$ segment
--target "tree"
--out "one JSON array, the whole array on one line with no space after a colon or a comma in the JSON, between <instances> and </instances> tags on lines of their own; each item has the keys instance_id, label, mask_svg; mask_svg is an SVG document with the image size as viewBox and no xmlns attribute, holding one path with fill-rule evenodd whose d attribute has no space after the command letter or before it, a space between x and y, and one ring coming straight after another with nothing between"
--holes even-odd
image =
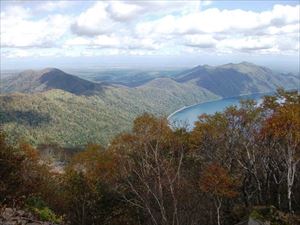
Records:
<instances>
[{"instance_id":1,"label":"tree","mask_svg":"<svg viewBox=\"0 0 300 225\"><path fill-rule=\"evenodd\" d=\"M220 219L220 211L222 206L222 202L224 198L232 198L237 196L238 194L236 191L237 184L235 180L229 175L228 171L218 164L217 163L213 163L208 165L201 176L200 181L200 188L203 192L207 193L213 197L217 213L217 224L219 225L221 224Z\"/></svg>"},{"instance_id":2,"label":"tree","mask_svg":"<svg viewBox=\"0 0 300 225\"><path fill-rule=\"evenodd\" d=\"M267 106L264 106L273 113L267 117L262 130L262 134L265 138L274 140L275 142L274 150L279 152L277 155L281 156L285 166L286 172L287 192L288 208L291 213L293 211L292 204L292 199L293 187L297 170L297 166L300 161L300 96L296 93L292 93L284 92L279 90L277 98L273 99L273 103L269 101Z\"/></svg>"},{"instance_id":3,"label":"tree","mask_svg":"<svg viewBox=\"0 0 300 225\"><path fill-rule=\"evenodd\" d=\"M221 166L227 169L230 173L240 177L244 184L242 188L243 190L243 199L246 207L248 207L252 198L257 199L257 202L262 203L263 188L262 179L260 179L260 172L265 158L263 153L258 147L258 143L256 139L256 134L259 132L261 119L261 111L256 106L256 102L249 100L245 101L242 101L240 107L229 107L224 112L211 115L201 115L196 123L196 127L192 132L192 137L193 147L196 151L199 158L205 163L217 161Z\"/></svg>"},{"instance_id":4,"label":"tree","mask_svg":"<svg viewBox=\"0 0 300 225\"><path fill-rule=\"evenodd\" d=\"M189 224L189 222L183 220L184 213L180 210L180 206L185 204L179 200L179 195L184 193L182 192L183 179L181 176L183 161L186 149L184 145L185 138L179 138L179 134L174 134L168 125L167 120L163 119L157 119L151 115L145 114L135 120L132 135L125 134L114 140L110 148L117 152L123 152L124 161L120 164L124 178L124 187L131 195L124 195L125 200L144 212L149 220L146 222L152 224L172 225Z\"/></svg>"},{"instance_id":5,"label":"tree","mask_svg":"<svg viewBox=\"0 0 300 225\"><path fill-rule=\"evenodd\" d=\"M9 203L15 200L22 195L21 191L22 183L22 173L21 166L24 160L24 156L16 149L9 146L6 142L4 133L0 132L0 178L1 176L0 183L0 203Z\"/></svg>"},{"instance_id":6,"label":"tree","mask_svg":"<svg viewBox=\"0 0 300 225\"><path fill-rule=\"evenodd\" d=\"M118 184L117 185L118 175L117 177L118 163L117 158L114 152L105 149L99 145L89 145L85 150L75 155L67 167L64 176L64 185L66 204L66 212L71 223L75 225L104 224L102 225L111 224L135 224L134 219L134 213L132 213L132 209L122 201L122 197L117 190Z\"/></svg>"}]
</instances>

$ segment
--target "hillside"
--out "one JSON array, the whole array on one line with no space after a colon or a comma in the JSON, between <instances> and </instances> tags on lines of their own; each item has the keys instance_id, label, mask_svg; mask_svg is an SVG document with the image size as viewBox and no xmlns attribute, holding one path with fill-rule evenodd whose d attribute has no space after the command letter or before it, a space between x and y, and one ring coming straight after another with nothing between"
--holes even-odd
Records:
<instances>
[{"instance_id":1,"label":"hillside","mask_svg":"<svg viewBox=\"0 0 300 225\"><path fill-rule=\"evenodd\" d=\"M285 74L277 73L265 67L263 67L247 62L244 62L237 64L232 63L215 67L204 65L206 66L198 66L192 69L179 74L176 78L177 81L183 83L190 81L197 83L197 85L223 97L227 97L245 94L261 92L269 92L274 90L279 87L283 87L287 89L292 89L297 87L297 81L299 78L292 74Z\"/></svg>"},{"instance_id":2,"label":"hillside","mask_svg":"<svg viewBox=\"0 0 300 225\"><path fill-rule=\"evenodd\" d=\"M16 77L10 77L3 80L2 89L6 94L0 95L0 123L9 136L12 143L21 137L35 145L47 142L52 142L67 146L84 145L91 142L106 144L118 133L129 130L135 117L146 112L159 116L166 116L181 107L223 97L258 92L267 92L275 90L278 85L287 88L295 88L297 83L296 75L277 74L269 69L245 62L238 64L227 64L219 67L199 66L174 76L154 78L137 86L133 85L121 85L107 83L97 83L73 76L57 69L47 69L39 71L26 71L21 73Z\"/></svg>"},{"instance_id":3,"label":"hillside","mask_svg":"<svg viewBox=\"0 0 300 225\"><path fill-rule=\"evenodd\" d=\"M6 93L20 92L23 93L30 93L41 92L53 89L58 89L66 91L75 94L90 94L96 91L100 91L102 88L100 84L94 83L66 73L58 69L54 68L49 68L37 71L31 70L27 70L15 76L8 77L2 81L2 91Z\"/></svg>"},{"instance_id":4,"label":"hillside","mask_svg":"<svg viewBox=\"0 0 300 225\"><path fill-rule=\"evenodd\" d=\"M213 98L217 98L217 96L199 87L195 86L191 90L189 85L181 85L174 81L164 78L165 82L169 83L169 88L156 88L154 83L160 81L154 81L147 85L136 88L118 87L108 87L102 92L95 95L88 96L84 95L79 96L62 90L50 90L45 92L30 94L14 94L0 95L0 121L4 129L9 135L11 141L16 141L21 137L33 144L54 142L66 146L73 146L85 144L92 142L99 142L106 145L117 133L129 130L135 117L145 112L152 113L159 116L166 116L173 111L182 106L204 101Z\"/></svg>"},{"instance_id":5,"label":"hillside","mask_svg":"<svg viewBox=\"0 0 300 225\"><path fill-rule=\"evenodd\" d=\"M39 149L27 143L12 145L6 140L8 136L0 130L0 224L18 224L101 225L217 225L300 225L300 219L300 181L298 177L300 170L299 166L300 124L300 95L295 91L289 93L279 89L275 96L263 99L262 104L256 105L250 102L244 102L240 108L229 108L223 112L202 116L195 125L194 129L187 133L185 129L173 129L166 118L160 118L147 114L135 118L131 130L113 138L108 146L102 146L94 143L82 148L78 145L74 152L46 142L41 155ZM65 101L70 103L81 97L85 102L76 102L83 105L87 101L81 96L69 94L65 97L62 91L55 94L53 89L52 94L53 103L60 104L54 108L62 108ZM79 138L89 136L90 128L82 123ZM41 126L54 118L44 115L34 125ZM64 119L73 119L70 106ZM68 121L68 130L76 128L72 121ZM116 120L118 114L112 114L117 129L119 125ZM79 118L87 123L88 118ZM174 223L174 212L178 214ZM47 133L53 133L52 127ZM163 216L165 221L161 223Z\"/></svg>"}]
</instances>

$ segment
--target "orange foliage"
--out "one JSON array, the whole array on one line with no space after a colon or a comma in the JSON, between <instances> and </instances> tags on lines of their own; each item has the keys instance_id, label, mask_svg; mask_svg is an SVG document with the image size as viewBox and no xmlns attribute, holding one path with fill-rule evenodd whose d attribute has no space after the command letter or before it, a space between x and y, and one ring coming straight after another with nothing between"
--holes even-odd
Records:
<instances>
[{"instance_id":1,"label":"orange foliage","mask_svg":"<svg viewBox=\"0 0 300 225\"><path fill-rule=\"evenodd\" d=\"M78 172L82 172L90 179L95 180L99 180L108 182L114 180L116 172L117 167L117 163L115 154L110 151L106 150L99 145L89 145L86 150L75 155L73 159L70 164L69 168L71 168Z\"/></svg>"},{"instance_id":2,"label":"orange foliage","mask_svg":"<svg viewBox=\"0 0 300 225\"><path fill-rule=\"evenodd\" d=\"M200 189L204 192L209 193L215 196L221 197L230 198L236 197L238 193L235 190L237 186L237 184L235 180L230 176L227 170L218 164L217 163L213 163L209 165L208 165L203 174L202 175L200 182Z\"/></svg>"},{"instance_id":3,"label":"orange foliage","mask_svg":"<svg viewBox=\"0 0 300 225\"><path fill-rule=\"evenodd\" d=\"M40 157L38 151L30 145L26 143L21 143L20 145L20 149L24 154L26 158L32 161L38 161L39 157Z\"/></svg>"},{"instance_id":4,"label":"orange foliage","mask_svg":"<svg viewBox=\"0 0 300 225\"><path fill-rule=\"evenodd\" d=\"M278 138L283 138L289 136L291 137L293 141L299 143L300 141L300 105L285 105L281 107L267 120L263 131L266 133L271 134L273 137Z\"/></svg>"}]
</instances>

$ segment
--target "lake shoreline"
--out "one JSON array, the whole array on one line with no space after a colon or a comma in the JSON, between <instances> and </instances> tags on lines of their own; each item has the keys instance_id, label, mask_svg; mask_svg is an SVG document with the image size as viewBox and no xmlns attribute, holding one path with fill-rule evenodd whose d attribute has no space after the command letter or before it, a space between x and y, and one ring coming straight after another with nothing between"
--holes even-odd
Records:
<instances>
[{"instance_id":1,"label":"lake shoreline","mask_svg":"<svg viewBox=\"0 0 300 225\"><path fill-rule=\"evenodd\" d=\"M249 96L257 94L267 94L265 95L270 94L275 92L254 92L256 93L243 94L235 96L228 97L222 98L218 98L214 100L203 101L203 102L192 104L194 105L184 106L173 112L167 117L167 121L168 120L174 115L179 112L195 106L198 105L206 103L210 103L218 101L223 100L234 98L246 96Z\"/></svg>"}]
</instances>

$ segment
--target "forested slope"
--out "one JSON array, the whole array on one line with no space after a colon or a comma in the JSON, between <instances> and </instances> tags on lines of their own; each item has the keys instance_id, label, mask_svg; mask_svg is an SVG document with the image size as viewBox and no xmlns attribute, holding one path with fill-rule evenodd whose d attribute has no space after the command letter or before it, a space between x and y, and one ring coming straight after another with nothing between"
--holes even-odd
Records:
<instances>
[{"instance_id":1,"label":"forested slope","mask_svg":"<svg viewBox=\"0 0 300 225\"><path fill-rule=\"evenodd\" d=\"M252 93L273 91L279 87L283 87L287 89L292 89L297 87L297 83L300 77L293 74L285 74L272 71L271 69L246 62L236 64L232 63L214 67L212 66L199 66L178 75L176 81L184 83L190 81L194 81L200 86L214 93L223 97L228 97Z\"/></svg>"},{"instance_id":2,"label":"forested slope","mask_svg":"<svg viewBox=\"0 0 300 225\"><path fill-rule=\"evenodd\" d=\"M152 84L136 88L118 87L108 87L100 93L91 96L83 95L76 95L65 91L53 89L45 92L30 94L9 94L0 96L0 121L4 129L9 135L11 141L15 141L21 137L33 144L49 143L57 143L64 146L72 146L83 145L93 142L108 144L112 137L120 132L129 130L135 117L145 112L148 112L158 116L166 116L178 108L187 105L211 99L218 97L217 96L199 87L195 86L191 89L188 85L180 85L176 82L169 79L165 78L166 88L159 88Z\"/></svg>"},{"instance_id":3,"label":"forested slope","mask_svg":"<svg viewBox=\"0 0 300 225\"><path fill-rule=\"evenodd\" d=\"M262 92L274 91L280 86L287 89L296 88L299 78L292 74L285 74L275 73L271 69L244 62L237 64L228 64L216 67L206 66L199 66L173 76L157 77L150 76L148 82L146 75L142 77L144 81L137 84L135 75L132 84L127 81L126 85L119 85L117 77L113 83L89 81L53 68L36 71L31 70L25 71L16 76L8 77L2 80L0 89L4 92L0 97L0 125L9 134L10 140L14 143L19 137L33 144L38 144L51 142L66 146L84 145L90 142L109 143L113 136L130 128L135 117L145 112L151 113L157 116L167 116L174 111L184 106L199 103L217 98Z\"/></svg>"}]
</instances>

